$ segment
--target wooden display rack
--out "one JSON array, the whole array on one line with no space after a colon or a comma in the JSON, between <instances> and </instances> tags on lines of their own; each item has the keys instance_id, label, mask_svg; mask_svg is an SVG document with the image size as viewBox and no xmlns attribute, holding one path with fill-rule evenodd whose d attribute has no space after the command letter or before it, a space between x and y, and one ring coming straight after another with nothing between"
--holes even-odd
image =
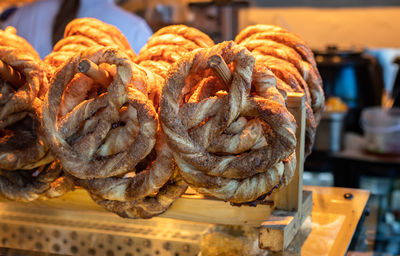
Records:
<instances>
[{"instance_id":1,"label":"wooden display rack","mask_svg":"<svg viewBox=\"0 0 400 256\"><path fill-rule=\"evenodd\" d=\"M258 227L259 231L259 247L273 251L284 251L298 232L304 221L311 214L312 206L312 191L303 191L303 174L304 152L305 126L305 99L303 94L299 93L291 93L287 95L287 105L289 110L295 118L297 123L296 138L297 138L296 155L297 161L295 174L290 184L274 193L262 203L255 207L244 205L239 207L233 206L226 202L194 193L186 193L179 199L163 214L159 216L183 220L197 221L217 224L240 225L248 225Z\"/></svg>"}]
</instances>

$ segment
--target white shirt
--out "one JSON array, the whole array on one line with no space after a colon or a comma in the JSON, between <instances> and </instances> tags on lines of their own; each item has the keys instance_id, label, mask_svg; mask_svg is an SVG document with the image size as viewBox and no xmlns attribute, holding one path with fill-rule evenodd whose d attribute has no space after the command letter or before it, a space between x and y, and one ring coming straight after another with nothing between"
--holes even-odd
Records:
<instances>
[{"instance_id":1,"label":"white shirt","mask_svg":"<svg viewBox=\"0 0 400 256\"><path fill-rule=\"evenodd\" d=\"M17 34L26 39L36 50L42 58L48 55L52 50L52 25L59 8L61 4L62 0L38 0L35 2L21 7L3 24L3 28L10 26L14 26L18 30ZM96 18L106 23L116 26L126 37L135 53L139 53L140 50L152 34L151 30L143 19L131 13L130 13L115 5L113 0L81 0L77 18L88 17Z\"/></svg>"}]
</instances>

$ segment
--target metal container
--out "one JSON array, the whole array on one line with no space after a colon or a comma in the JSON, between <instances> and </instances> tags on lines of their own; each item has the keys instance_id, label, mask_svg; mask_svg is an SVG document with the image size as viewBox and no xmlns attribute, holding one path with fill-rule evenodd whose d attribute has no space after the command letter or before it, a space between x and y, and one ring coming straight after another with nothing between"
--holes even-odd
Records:
<instances>
[{"instance_id":1,"label":"metal container","mask_svg":"<svg viewBox=\"0 0 400 256\"><path fill-rule=\"evenodd\" d=\"M342 148L343 142L344 120L347 112L324 112L316 133L314 148L314 150L318 151L331 152L331 153L340 151Z\"/></svg>"}]
</instances>

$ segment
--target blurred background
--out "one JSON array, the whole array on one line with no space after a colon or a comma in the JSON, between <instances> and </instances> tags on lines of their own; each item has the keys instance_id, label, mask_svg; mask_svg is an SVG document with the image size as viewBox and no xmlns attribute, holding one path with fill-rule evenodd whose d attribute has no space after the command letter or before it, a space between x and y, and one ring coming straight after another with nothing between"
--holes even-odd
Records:
<instances>
[{"instance_id":1,"label":"blurred background","mask_svg":"<svg viewBox=\"0 0 400 256\"><path fill-rule=\"evenodd\" d=\"M359 226L350 248L350 253L360 255L400 255L400 112L399 108L400 80L398 69L400 62L400 1L394 0L296 0L277 1L273 0L234 1L224 0L208 1L176 0L117 0L116 3L125 9L144 18L154 32L169 24L184 24L198 28L209 35L216 42L233 39L239 31L249 25L264 23L281 26L297 34L307 42L314 52L320 73L323 79L327 103L326 110L318 130L313 152L307 159L305 164L304 183L309 185L350 187L368 189L372 193L365 216ZM12 14L13 9L32 1L0 0L1 20Z\"/></svg>"}]
</instances>

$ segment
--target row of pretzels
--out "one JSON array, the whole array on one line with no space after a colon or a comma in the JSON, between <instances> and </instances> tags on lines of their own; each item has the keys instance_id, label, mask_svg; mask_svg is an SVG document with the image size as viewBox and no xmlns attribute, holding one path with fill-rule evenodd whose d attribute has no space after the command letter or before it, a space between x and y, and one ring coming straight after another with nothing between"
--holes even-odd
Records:
<instances>
[{"instance_id":1,"label":"row of pretzels","mask_svg":"<svg viewBox=\"0 0 400 256\"><path fill-rule=\"evenodd\" d=\"M200 193L236 204L259 202L275 190L290 183L296 164L296 122L287 109L285 100L287 92L303 92L306 97L306 153L310 153L316 128L324 105L322 83L311 51L302 39L284 29L268 25L250 26L239 33L235 40L215 44L208 36L196 29L182 25L169 26L158 30L136 56L126 39L117 28L92 18L75 19L67 25L63 38L54 47L53 52L42 61L32 47L23 39L17 36L13 27L0 32L1 85L0 104L0 194L12 200L27 201L58 197L77 187L86 189L94 201L106 209L124 217L135 218L148 218L161 214L190 187Z\"/></svg>"}]
</instances>

